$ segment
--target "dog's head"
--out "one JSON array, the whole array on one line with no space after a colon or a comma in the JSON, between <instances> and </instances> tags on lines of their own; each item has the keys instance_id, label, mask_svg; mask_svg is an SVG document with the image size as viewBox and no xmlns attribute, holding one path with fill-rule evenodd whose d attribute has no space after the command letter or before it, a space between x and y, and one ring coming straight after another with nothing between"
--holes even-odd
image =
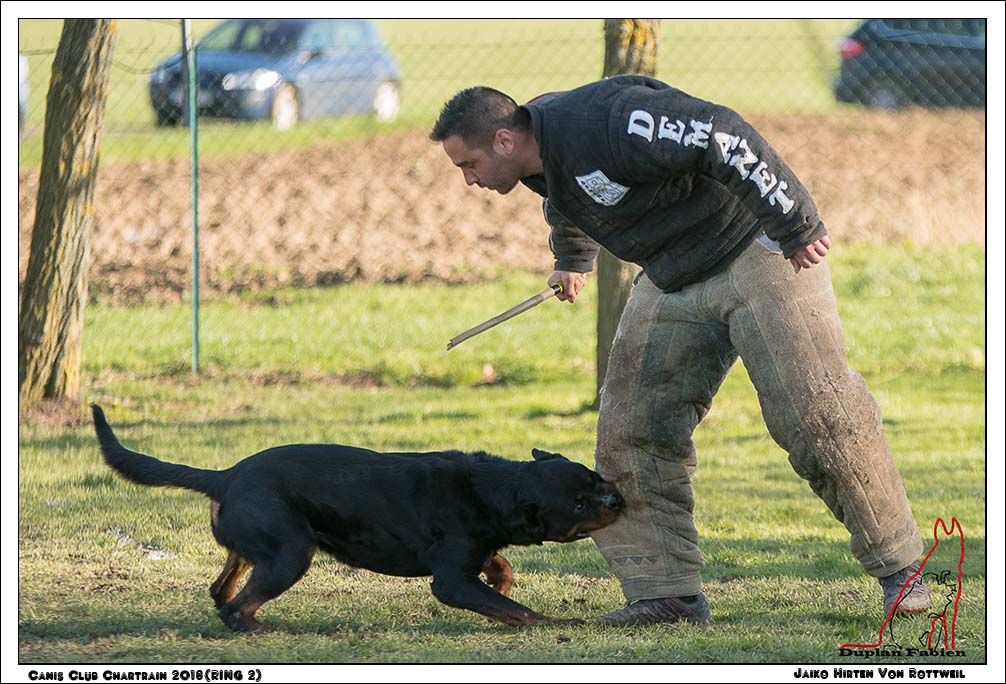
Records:
<instances>
[{"instance_id":1,"label":"dog's head","mask_svg":"<svg viewBox=\"0 0 1006 684\"><path fill-rule=\"evenodd\" d=\"M588 533L613 523L622 510L624 502L616 488L595 472L558 454L533 448L534 463L529 464L529 476L525 476L521 481L519 514L522 518L523 527L531 538L544 541L570 542L587 537Z\"/></svg>"}]
</instances>

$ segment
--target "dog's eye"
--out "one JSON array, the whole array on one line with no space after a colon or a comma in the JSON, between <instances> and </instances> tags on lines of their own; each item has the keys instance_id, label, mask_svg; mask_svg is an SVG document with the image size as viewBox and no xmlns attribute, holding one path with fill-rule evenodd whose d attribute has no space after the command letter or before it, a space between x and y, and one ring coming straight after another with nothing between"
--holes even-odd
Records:
<instances>
[{"instance_id":1,"label":"dog's eye","mask_svg":"<svg viewBox=\"0 0 1006 684\"><path fill-rule=\"evenodd\" d=\"M577 497L576 501L576 505L574 511L577 512L582 512L586 507L584 502L583 497Z\"/></svg>"}]
</instances>

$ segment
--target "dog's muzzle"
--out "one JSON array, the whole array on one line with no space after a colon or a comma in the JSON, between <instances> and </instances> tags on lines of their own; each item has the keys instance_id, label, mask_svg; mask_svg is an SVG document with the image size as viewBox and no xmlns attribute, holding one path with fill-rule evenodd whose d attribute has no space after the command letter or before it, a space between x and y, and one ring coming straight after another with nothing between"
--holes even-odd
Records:
<instances>
[{"instance_id":1,"label":"dog's muzzle","mask_svg":"<svg viewBox=\"0 0 1006 684\"><path fill-rule=\"evenodd\" d=\"M599 516L594 520L585 522L578 525L569 532L566 539L571 540L583 539L589 536L590 532L606 527L615 521L624 508L624 500L614 487L610 486L611 490L601 495L597 500L600 505Z\"/></svg>"},{"instance_id":2,"label":"dog's muzzle","mask_svg":"<svg viewBox=\"0 0 1006 684\"><path fill-rule=\"evenodd\" d=\"M616 510L620 512L624 505L624 501L618 492L613 492L602 496L600 500L602 506L606 509Z\"/></svg>"}]
</instances>

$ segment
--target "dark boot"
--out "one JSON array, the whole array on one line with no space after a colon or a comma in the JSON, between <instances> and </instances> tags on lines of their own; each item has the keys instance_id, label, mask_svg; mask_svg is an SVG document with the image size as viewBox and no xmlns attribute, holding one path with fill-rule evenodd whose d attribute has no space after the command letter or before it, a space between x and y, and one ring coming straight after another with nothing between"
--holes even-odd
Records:
<instances>
[{"instance_id":1,"label":"dark boot","mask_svg":"<svg viewBox=\"0 0 1006 684\"><path fill-rule=\"evenodd\" d=\"M697 625L709 625L712 621L711 611L703 593L688 597L671 597L638 601L616 611L601 616L596 620L599 624L613 626L628 626L664 623L686 622Z\"/></svg>"},{"instance_id":2,"label":"dark boot","mask_svg":"<svg viewBox=\"0 0 1006 684\"><path fill-rule=\"evenodd\" d=\"M891 615L892 608L896 607L894 614L919 613L928 611L932 605L930 589L926 585L920 572L920 567L918 563L913 563L905 568L891 575L879 579L883 592L885 615Z\"/></svg>"}]
</instances>

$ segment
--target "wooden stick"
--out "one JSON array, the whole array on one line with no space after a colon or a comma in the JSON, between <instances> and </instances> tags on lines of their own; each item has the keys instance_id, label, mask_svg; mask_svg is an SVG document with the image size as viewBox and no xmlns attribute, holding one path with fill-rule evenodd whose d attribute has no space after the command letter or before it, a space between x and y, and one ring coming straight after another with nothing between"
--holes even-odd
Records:
<instances>
[{"instance_id":1,"label":"wooden stick","mask_svg":"<svg viewBox=\"0 0 1006 684\"><path fill-rule=\"evenodd\" d=\"M559 282L555 284L502 313L452 338L447 345L447 350L454 348L462 342L516 316L562 292L563 288Z\"/></svg>"}]
</instances>

